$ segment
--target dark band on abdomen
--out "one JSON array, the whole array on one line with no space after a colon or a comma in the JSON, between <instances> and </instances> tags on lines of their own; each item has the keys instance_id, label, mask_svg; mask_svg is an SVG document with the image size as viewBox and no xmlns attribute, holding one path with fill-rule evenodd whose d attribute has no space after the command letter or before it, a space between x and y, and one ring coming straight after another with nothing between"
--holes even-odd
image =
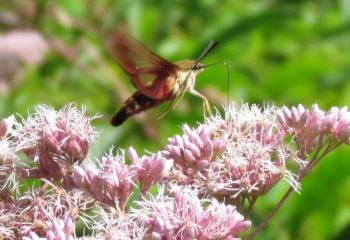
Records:
<instances>
[{"instance_id":1,"label":"dark band on abdomen","mask_svg":"<svg viewBox=\"0 0 350 240\"><path fill-rule=\"evenodd\" d=\"M139 91L136 91L133 95L126 100L121 108L118 112L111 120L111 124L115 126L119 126L120 125L129 117L153 107L157 106L162 103L170 99L153 99L148 97Z\"/></svg>"}]
</instances>

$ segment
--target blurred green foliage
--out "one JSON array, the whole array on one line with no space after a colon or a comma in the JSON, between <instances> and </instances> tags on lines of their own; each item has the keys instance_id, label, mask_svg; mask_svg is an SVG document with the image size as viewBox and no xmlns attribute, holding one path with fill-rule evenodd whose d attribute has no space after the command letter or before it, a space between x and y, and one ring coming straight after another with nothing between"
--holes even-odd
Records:
<instances>
[{"instance_id":1,"label":"blurred green foliage","mask_svg":"<svg viewBox=\"0 0 350 240\"><path fill-rule=\"evenodd\" d=\"M101 113L104 117L94 123L99 134L96 144L92 148L95 155L100 156L111 144L123 148L133 145L140 153L146 150L155 151L165 144L169 136L180 132L180 125L186 122L193 126L203 120L201 100L187 94L181 104L159 121L154 119L167 108L163 106L144 115L136 121L133 117L120 127L114 128L108 124L108 119L134 90L128 78L114 62L105 49L104 40L112 28L123 23L132 35L161 56L172 61L189 58L194 60L211 39L219 40L221 45L205 59L204 63L225 62L230 65L230 82L229 95L231 100L262 104L266 102L290 106L300 103L309 106L317 102L323 110L333 106L350 106L350 2L346 0L296 1L271 1L160 0L131 1L127 0L63 0L59 1L37 0L0 0L0 32L5 33L12 30L34 29L44 35L51 47L41 64L20 65L20 83L5 94L0 95L0 118L15 112L24 115L37 104L48 104L58 108L71 102L86 106L88 114ZM350 173L349 148L343 147L324 159L310 176L305 179L301 195L294 195L257 239L350 239ZM217 66L208 69L197 78L196 88L207 96L212 104L219 109L227 101L227 74L224 67ZM280 184L258 203L253 221L258 222L274 205L286 190L286 186Z\"/></svg>"}]
</instances>

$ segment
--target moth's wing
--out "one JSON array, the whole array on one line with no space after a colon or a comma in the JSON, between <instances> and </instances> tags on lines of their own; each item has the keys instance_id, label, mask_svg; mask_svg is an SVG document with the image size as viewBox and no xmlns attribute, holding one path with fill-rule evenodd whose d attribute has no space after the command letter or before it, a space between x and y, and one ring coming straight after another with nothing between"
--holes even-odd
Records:
<instances>
[{"instance_id":1,"label":"moth's wing","mask_svg":"<svg viewBox=\"0 0 350 240\"><path fill-rule=\"evenodd\" d=\"M169 81L167 81L169 77L176 74L176 70L180 67L162 58L148 49L129 35L124 31L118 28L107 41L107 47L114 60L122 67L125 72L131 76L131 80L134 86L140 91L147 96L154 99L160 99L170 94L171 87Z\"/></svg>"}]
</instances>

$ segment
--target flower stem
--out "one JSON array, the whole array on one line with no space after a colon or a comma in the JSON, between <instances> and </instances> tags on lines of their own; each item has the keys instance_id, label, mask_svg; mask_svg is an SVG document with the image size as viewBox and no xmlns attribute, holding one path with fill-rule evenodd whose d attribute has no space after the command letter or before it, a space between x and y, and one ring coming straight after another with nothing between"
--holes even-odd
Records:
<instances>
[{"instance_id":1,"label":"flower stem","mask_svg":"<svg viewBox=\"0 0 350 240\"><path fill-rule=\"evenodd\" d=\"M254 231L250 233L246 239L249 240L253 239L262 229L266 227L268 223L279 209L280 209L283 204L288 198L293 191L294 190L291 186L289 189L280 200L276 206L273 209L263 220L255 229ZM298 178L299 183L303 178L304 178L306 174L310 172L321 159L325 157L328 153L339 145L333 145L330 142L324 151L323 151L319 157L318 154L320 153L321 147L319 148L304 170L300 174Z\"/></svg>"},{"instance_id":2,"label":"flower stem","mask_svg":"<svg viewBox=\"0 0 350 240\"><path fill-rule=\"evenodd\" d=\"M248 236L246 239L246 240L250 240L254 238L262 229L266 227L268 223L279 209L280 209L283 204L288 198L293 191L294 190L291 186L289 189L280 200L276 206L273 209L263 220Z\"/></svg>"}]
</instances>

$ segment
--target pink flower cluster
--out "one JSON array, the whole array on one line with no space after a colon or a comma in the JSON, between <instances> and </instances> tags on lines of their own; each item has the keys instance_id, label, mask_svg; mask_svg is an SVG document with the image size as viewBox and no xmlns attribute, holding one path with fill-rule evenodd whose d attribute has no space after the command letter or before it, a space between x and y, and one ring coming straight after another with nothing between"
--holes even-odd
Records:
<instances>
[{"instance_id":1,"label":"pink flower cluster","mask_svg":"<svg viewBox=\"0 0 350 240\"><path fill-rule=\"evenodd\" d=\"M165 149L162 153L166 158L174 160L175 166L177 168L186 175L196 175L200 171L209 167L210 163L216 159L217 155L225 150L226 146L226 142L225 138L221 136L217 138L213 135L215 134L215 129L211 129L204 125L200 125L197 129L191 129L188 125L184 125L183 129L184 135L182 136L177 135L169 139L169 144L165 148Z\"/></svg>"},{"instance_id":2,"label":"pink flower cluster","mask_svg":"<svg viewBox=\"0 0 350 240\"><path fill-rule=\"evenodd\" d=\"M203 199L198 198L198 194L196 190L187 188L174 190L166 193L164 188L160 188L158 195L154 197L152 196L148 199L143 199L143 201L138 201L130 213L121 213L113 215L100 210L104 222L114 222L114 226L108 226L108 230L104 226L109 225L105 223L98 226L95 230L98 234L100 239L113 239L113 236L119 235L119 239L144 239L165 240L180 239L187 240L196 239L200 240L219 239L240 239L236 237L252 224L236 211L235 207L220 203L215 200ZM111 232L114 234L112 237Z\"/></svg>"},{"instance_id":3,"label":"pink flower cluster","mask_svg":"<svg viewBox=\"0 0 350 240\"><path fill-rule=\"evenodd\" d=\"M167 173L170 167L169 163L166 163L167 160L158 153L150 156L143 156L139 158L136 152L133 148L129 148L128 154L131 164L127 165L123 154L118 154L113 156L112 151L107 155L102 157L98 164L98 168L91 165L85 170L78 166L74 166L73 174L76 185L87 192L96 200L104 204L111 206L116 206L116 202L122 210L125 208L125 204L132 193L136 184L139 183L141 193L145 193L152 185L160 181ZM100 186L97 189L96 186Z\"/></svg>"},{"instance_id":4,"label":"pink flower cluster","mask_svg":"<svg viewBox=\"0 0 350 240\"><path fill-rule=\"evenodd\" d=\"M49 49L49 44L39 32L30 30L24 30L20 31L16 30L17 31L9 31L5 33L0 34L0 95L5 95L11 92L11 89L19 85L23 82L24 77L21 77L21 73L23 72L23 64L37 64L41 63L43 59L45 54Z\"/></svg>"},{"instance_id":5,"label":"pink flower cluster","mask_svg":"<svg viewBox=\"0 0 350 240\"><path fill-rule=\"evenodd\" d=\"M45 228L46 233L46 237L39 237L37 233L33 231L29 232L28 236L23 237L22 240L60 240L64 239L71 240L75 239L74 236L75 229L75 225L72 220L72 219L68 218L68 219L64 221L61 219L56 220L53 222L48 222L44 223L42 227Z\"/></svg>"},{"instance_id":6,"label":"pink flower cluster","mask_svg":"<svg viewBox=\"0 0 350 240\"><path fill-rule=\"evenodd\" d=\"M169 170L172 165L172 162L168 160L159 152L150 156L145 155L141 157L138 156L134 148L130 147L128 151L128 156L131 162L131 165L137 169L137 179L140 184L140 191L143 195L151 186L151 185L155 184L161 181L167 175Z\"/></svg>"},{"instance_id":7,"label":"pink flower cluster","mask_svg":"<svg viewBox=\"0 0 350 240\"><path fill-rule=\"evenodd\" d=\"M251 223L245 220L243 216L238 213L233 206L229 206L219 203L215 200L199 199L195 190L191 189L175 189L171 197L167 197L161 192L156 198L152 198L148 201L143 201L138 203L138 208L134 210L135 220L146 228L145 235L145 239L182 239L186 240L195 239L201 240L218 239L236 239L237 235L249 227Z\"/></svg>"},{"instance_id":8,"label":"pink flower cluster","mask_svg":"<svg viewBox=\"0 0 350 240\"><path fill-rule=\"evenodd\" d=\"M77 186L87 192L96 200L107 205L112 206L118 205L123 208L133 190L134 185L137 175L137 169L132 166L125 164L123 157L119 155L115 156L111 154L105 156L99 161L99 165L97 168L91 165L85 170L79 166L75 166L73 172L75 182Z\"/></svg>"},{"instance_id":9,"label":"pink flower cluster","mask_svg":"<svg viewBox=\"0 0 350 240\"><path fill-rule=\"evenodd\" d=\"M307 154L318 150L327 144L330 149L333 145L343 144L350 144L350 113L347 107L339 108L333 107L328 111L326 112L319 109L318 105L313 105L311 110L306 109L301 105L290 109L286 107L281 108L277 113L277 118L281 128L288 134L290 134L294 137L295 141L298 146L299 153L301 157L305 158Z\"/></svg>"},{"instance_id":10,"label":"pink flower cluster","mask_svg":"<svg viewBox=\"0 0 350 240\"><path fill-rule=\"evenodd\" d=\"M254 199L258 196L267 193L282 177L297 190L299 185L294 176L286 167L286 161L299 161L292 157L293 150L282 144L285 134L278 128L278 124L275 120L275 108L269 106L263 110L254 105L250 108L247 104L240 107L231 104L225 110L224 118L220 115L207 119L207 122L192 130L186 125L183 129L184 135L171 138L163 153L166 157L174 160L174 168L171 176L178 184L181 182L186 185L191 184L200 189L203 194L208 194L219 200L242 203L244 199Z\"/></svg>"},{"instance_id":11,"label":"pink flower cluster","mask_svg":"<svg viewBox=\"0 0 350 240\"><path fill-rule=\"evenodd\" d=\"M79 218L94 230L96 239L113 239L116 235L121 239L237 239L240 233L250 227L250 222L238 212L248 207L245 215L249 214L258 197L265 194L282 179L288 182L293 190L299 191L300 187L299 181L328 153L341 144L350 144L350 112L345 108L332 108L326 112L320 110L316 104L309 110L300 105L296 107L279 109L267 106L262 109L255 105L249 106L245 104L227 106L223 118L220 114L210 117L196 128L191 128L187 125L183 125L183 133L170 138L166 146L156 153L139 156L131 146L127 152L128 162L122 149L113 155L113 150L99 159L95 165L80 166L88 157L89 147L94 137L94 131L90 124L91 118L87 117L72 104L59 111L43 106L36 107L36 112L20 122L11 117L0 120L0 238L47 239L75 239L75 226ZM40 179L41 183L40 187L19 192L18 188L26 178ZM97 206L101 208L96 217L104 220L91 222L86 216L87 206ZM157 197L147 195L151 185L161 184ZM18 156L24 152L26 164Z\"/></svg>"},{"instance_id":12,"label":"pink flower cluster","mask_svg":"<svg viewBox=\"0 0 350 240\"><path fill-rule=\"evenodd\" d=\"M78 217L79 212L87 209L86 206L86 201L81 197L81 193L75 192L66 193L64 190L54 187L49 191L44 192L39 189L28 192L16 199L8 192L2 191L2 201L0 205L0 212L2 216L0 219L0 236L4 239L53 239L73 239L75 232L75 223ZM6 228L6 231L1 230Z\"/></svg>"},{"instance_id":13,"label":"pink flower cluster","mask_svg":"<svg viewBox=\"0 0 350 240\"><path fill-rule=\"evenodd\" d=\"M80 163L86 158L93 135L93 129L90 124L90 119L86 117L73 105L69 105L57 112L50 108L43 106L38 106L35 113L30 116L25 120L17 124L16 129L13 135L15 139L17 151L23 151L27 156L31 160L35 163L36 167L30 170L22 171L23 177L35 177L39 178L43 177L51 180L63 180L67 186L72 184L70 177L72 166L76 163Z\"/></svg>"},{"instance_id":14,"label":"pink flower cluster","mask_svg":"<svg viewBox=\"0 0 350 240\"><path fill-rule=\"evenodd\" d=\"M44 53L48 50L49 47L47 42L39 32L31 31L12 31L7 33L0 36L0 49L1 55L11 55L15 58L17 58L27 63L37 63L42 61Z\"/></svg>"}]
</instances>

